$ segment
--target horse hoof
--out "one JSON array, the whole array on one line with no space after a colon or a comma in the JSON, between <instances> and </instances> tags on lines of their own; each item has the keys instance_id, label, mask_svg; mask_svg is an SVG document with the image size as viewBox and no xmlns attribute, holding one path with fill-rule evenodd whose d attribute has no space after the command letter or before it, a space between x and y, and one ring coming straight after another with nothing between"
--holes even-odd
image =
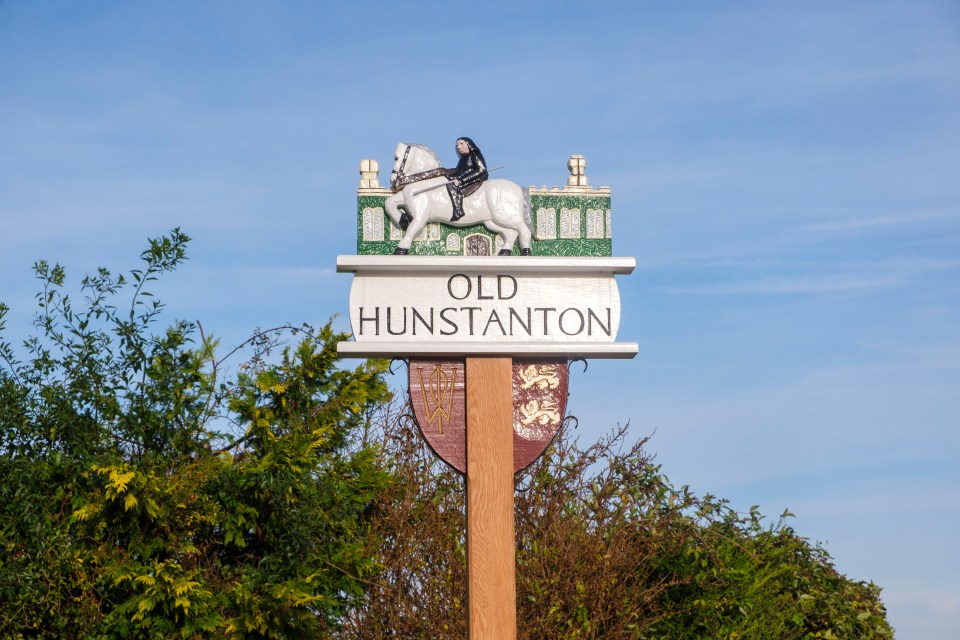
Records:
<instances>
[{"instance_id":1,"label":"horse hoof","mask_svg":"<svg viewBox=\"0 0 960 640\"><path fill-rule=\"evenodd\" d=\"M408 212L404 211L401 216L398 222L398 227L402 230L406 230L409 224L412 220L412 216Z\"/></svg>"},{"instance_id":2,"label":"horse hoof","mask_svg":"<svg viewBox=\"0 0 960 640\"><path fill-rule=\"evenodd\" d=\"M521 256L532 256L532 250L529 248L521 248L520 253Z\"/></svg>"},{"instance_id":3,"label":"horse hoof","mask_svg":"<svg viewBox=\"0 0 960 640\"><path fill-rule=\"evenodd\" d=\"M498 256L512 256L512 250L508 249L503 249L499 251Z\"/></svg>"},{"instance_id":4,"label":"horse hoof","mask_svg":"<svg viewBox=\"0 0 960 640\"><path fill-rule=\"evenodd\" d=\"M398 247L394 250L393 255L408 255L409 253L409 249L406 249Z\"/></svg>"}]
</instances>

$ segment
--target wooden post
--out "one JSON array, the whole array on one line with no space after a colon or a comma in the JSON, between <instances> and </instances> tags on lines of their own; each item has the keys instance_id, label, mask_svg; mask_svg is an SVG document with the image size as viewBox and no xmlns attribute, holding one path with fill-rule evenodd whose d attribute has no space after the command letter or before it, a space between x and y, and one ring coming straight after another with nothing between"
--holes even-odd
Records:
<instances>
[{"instance_id":1,"label":"wooden post","mask_svg":"<svg viewBox=\"0 0 960 640\"><path fill-rule=\"evenodd\" d=\"M469 632L469 640L516 640L516 590L514 498L512 357L471 357L466 357L467 523L467 549Z\"/></svg>"}]
</instances>

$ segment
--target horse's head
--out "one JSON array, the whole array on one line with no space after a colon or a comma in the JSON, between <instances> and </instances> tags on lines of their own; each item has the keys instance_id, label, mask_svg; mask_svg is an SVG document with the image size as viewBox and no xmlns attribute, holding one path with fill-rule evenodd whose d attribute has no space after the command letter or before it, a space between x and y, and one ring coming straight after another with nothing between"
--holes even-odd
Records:
<instances>
[{"instance_id":1,"label":"horse's head","mask_svg":"<svg viewBox=\"0 0 960 640\"><path fill-rule=\"evenodd\" d=\"M405 143L399 143L396 148L394 153L393 164L390 176L390 183L392 188L396 188L397 177L406 173L406 161L409 155L410 145Z\"/></svg>"},{"instance_id":2,"label":"horse's head","mask_svg":"<svg viewBox=\"0 0 960 640\"><path fill-rule=\"evenodd\" d=\"M437 168L441 166L439 159L431 149L424 145L401 143L395 148L393 166L390 177L390 185L396 189L396 181L399 176L410 175Z\"/></svg>"}]
</instances>

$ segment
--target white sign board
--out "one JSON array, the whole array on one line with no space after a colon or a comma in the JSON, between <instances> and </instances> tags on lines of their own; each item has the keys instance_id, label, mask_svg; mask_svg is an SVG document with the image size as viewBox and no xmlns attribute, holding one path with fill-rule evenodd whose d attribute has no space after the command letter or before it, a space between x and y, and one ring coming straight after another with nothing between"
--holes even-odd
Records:
<instances>
[{"instance_id":1,"label":"white sign board","mask_svg":"<svg viewBox=\"0 0 960 640\"><path fill-rule=\"evenodd\" d=\"M633 258L486 257L482 258L418 256L338 256L337 271L355 273L350 299L350 319L355 341L339 344L339 355L359 357L453 356L469 354L499 354L517 356L595 357L630 358L637 353L637 343L617 343L616 337L620 321L620 298L614 274L629 274L636 265Z\"/></svg>"}]
</instances>

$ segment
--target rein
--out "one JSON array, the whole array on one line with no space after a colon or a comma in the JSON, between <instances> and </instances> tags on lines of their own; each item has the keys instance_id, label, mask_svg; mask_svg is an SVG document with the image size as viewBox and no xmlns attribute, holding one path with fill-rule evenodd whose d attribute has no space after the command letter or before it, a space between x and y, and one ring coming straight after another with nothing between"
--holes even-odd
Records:
<instances>
[{"instance_id":1,"label":"rein","mask_svg":"<svg viewBox=\"0 0 960 640\"><path fill-rule=\"evenodd\" d=\"M407 159L412 145L407 144L404 154L399 167L397 171L398 176L401 177L404 175L404 170Z\"/></svg>"},{"instance_id":2,"label":"rein","mask_svg":"<svg viewBox=\"0 0 960 640\"><path fill-rule=\"evenodd\" d=\"M446 175L445 170L441 167L417 173L408 176L403 172L412 145L407 144L404 154L396 173L396 178L393 182L394 188L400 188L409 184L432 178Z\"/></svg>"}]
</instances>

